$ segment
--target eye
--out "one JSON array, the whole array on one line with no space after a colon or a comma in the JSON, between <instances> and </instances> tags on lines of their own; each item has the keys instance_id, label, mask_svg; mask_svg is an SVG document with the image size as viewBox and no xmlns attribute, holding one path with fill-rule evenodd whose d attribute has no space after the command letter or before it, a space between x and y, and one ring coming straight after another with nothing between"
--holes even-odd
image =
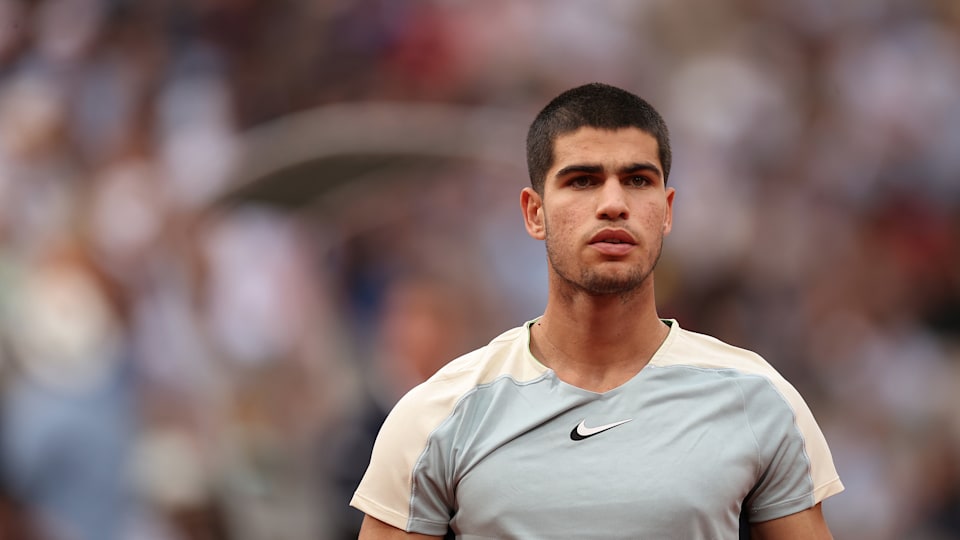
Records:
<instances>
[{"instance_id":1,"label":"eye","mask_svg":"<svg viewBox=\"0 0 960 540\"><path fill-rule=\"evenodd\" d=\"M631 186L640 187L645 186L651 183L647 177L638 175L636 176L631 176L627 178L626 183Z\"/></svg>"},{"instance_id":2,"label":"eye","mask_svg":"<svg viewBox=\"0 0 960 540\"><path fill-rule=\"evenodd\" d=\"M589 176L578 176L573 178L569 181L568 185L575 188L585 188L590 186L594 183L594 179Z\"/></svg>"}]
</instances>

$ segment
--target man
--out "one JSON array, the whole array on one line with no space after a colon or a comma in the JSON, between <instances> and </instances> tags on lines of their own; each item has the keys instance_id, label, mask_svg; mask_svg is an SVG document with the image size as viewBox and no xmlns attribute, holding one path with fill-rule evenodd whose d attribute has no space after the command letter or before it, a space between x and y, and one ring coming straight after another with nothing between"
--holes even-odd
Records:
<instances>
[{"instance_id":1,"label":"man","mask_svg":"<svg viewBox=\"0 0 960 540\"><path fill-rule=\"evenodd\" d=\"M528 133L527 154L532 185L520 193L527 233L545 242L549 261L549 298L542 317L502 334L485 347L454 360L399 401L380 431L369 467L351 504L366 513L360 538L440 538L449 530L459 538L566 538L737 539L741 512L750 523L753 537L764 539L831 539L819 503L843 489L822 434L799 394L759 355L680 328L677 321L659 319L654 294L654 269L671 226L675 189L666 187L671 161L667 129L660 115L643 99L609 85L589 84L562 93L539 113Z\"/></svg>"}]
</instances>

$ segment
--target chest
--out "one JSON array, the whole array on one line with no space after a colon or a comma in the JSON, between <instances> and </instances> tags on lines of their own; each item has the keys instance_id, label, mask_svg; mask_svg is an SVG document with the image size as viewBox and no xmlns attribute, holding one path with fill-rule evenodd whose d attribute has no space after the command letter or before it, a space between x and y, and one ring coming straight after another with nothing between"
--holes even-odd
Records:
<instances>
[{"instance_id":1,"label":"chest","mask_svg":"<svg viewBox=\"0 0 960 540\"><path fill-rule=\"evenodd\" d=\"M518 402L502 400L475 412L471 437L456 444L452 460L456 502L452 527L462 536L549 538L736 538L741 503L756 482L759 468L755 441L745 417L739 392L720 381L693 388L647 386L646 392L625 392L609 398L589 399L576 396Z\"/></svg>"}]
</instances>

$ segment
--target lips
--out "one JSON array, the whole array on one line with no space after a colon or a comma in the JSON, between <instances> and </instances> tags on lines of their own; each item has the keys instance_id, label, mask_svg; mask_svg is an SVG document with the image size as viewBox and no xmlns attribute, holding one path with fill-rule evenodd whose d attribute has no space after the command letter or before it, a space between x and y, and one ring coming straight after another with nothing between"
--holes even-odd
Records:
<instances>
[{"instance_id":1,"label":"lips","mask_svg":"<svg viewBox=\"0 0 960 540\"><path fill-rule=\"evenodd\" d=\"M622 229L604 229L593 236L590 240L590 244L606 243L615 245L618 244L626 244L633 245L636 243L631 234Z\"/></svg>"},{"instance_id":2,"label":"lips","mask_svg":"<svg viewBox=\"0 0 960 540\"><path fill-rule=\"evenodd\" d=\"M623 229L604 229L593 236L590 240L590 246L605 255L616 257L625 255L635 247L636 243L632 235Z\"/></svg>"}]
</instances>

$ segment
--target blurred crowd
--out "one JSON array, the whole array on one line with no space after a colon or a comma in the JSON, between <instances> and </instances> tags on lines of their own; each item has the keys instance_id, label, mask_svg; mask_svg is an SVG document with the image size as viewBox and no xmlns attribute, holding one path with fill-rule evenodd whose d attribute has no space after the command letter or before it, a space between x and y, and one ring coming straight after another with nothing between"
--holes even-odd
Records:
<instances>
[{"instance_id":1,"label":"blurred crowd","mask_svg":"<svg viewBox=\"0 0 960 540\"><path fill-rule=\"evenodd\" d=\"M390 176L333 204L283 206L250 199L218 204L235 186L245 153L245 132L287 115L342 102L448 103L468 107L500 106L532 116L553 94L593 79L632 89L652 102L672 126L676 222L656 276L662 315L762 354L800 389L825 431L847 491L824 504L838 540L960 539L960 151L960 4L952 0L611 0L607 1L175 0L0 0L0 538L60 540L294 540L354 538L360 515L346 507L383 416L401 394L450 359L539 314L545 300L545 252L522 231L517 195L527 181L521 161L514 171L460 163L431 166L427 174ZM522 161L523 133L513 142Z\"/></svg>"}]
</instances>

